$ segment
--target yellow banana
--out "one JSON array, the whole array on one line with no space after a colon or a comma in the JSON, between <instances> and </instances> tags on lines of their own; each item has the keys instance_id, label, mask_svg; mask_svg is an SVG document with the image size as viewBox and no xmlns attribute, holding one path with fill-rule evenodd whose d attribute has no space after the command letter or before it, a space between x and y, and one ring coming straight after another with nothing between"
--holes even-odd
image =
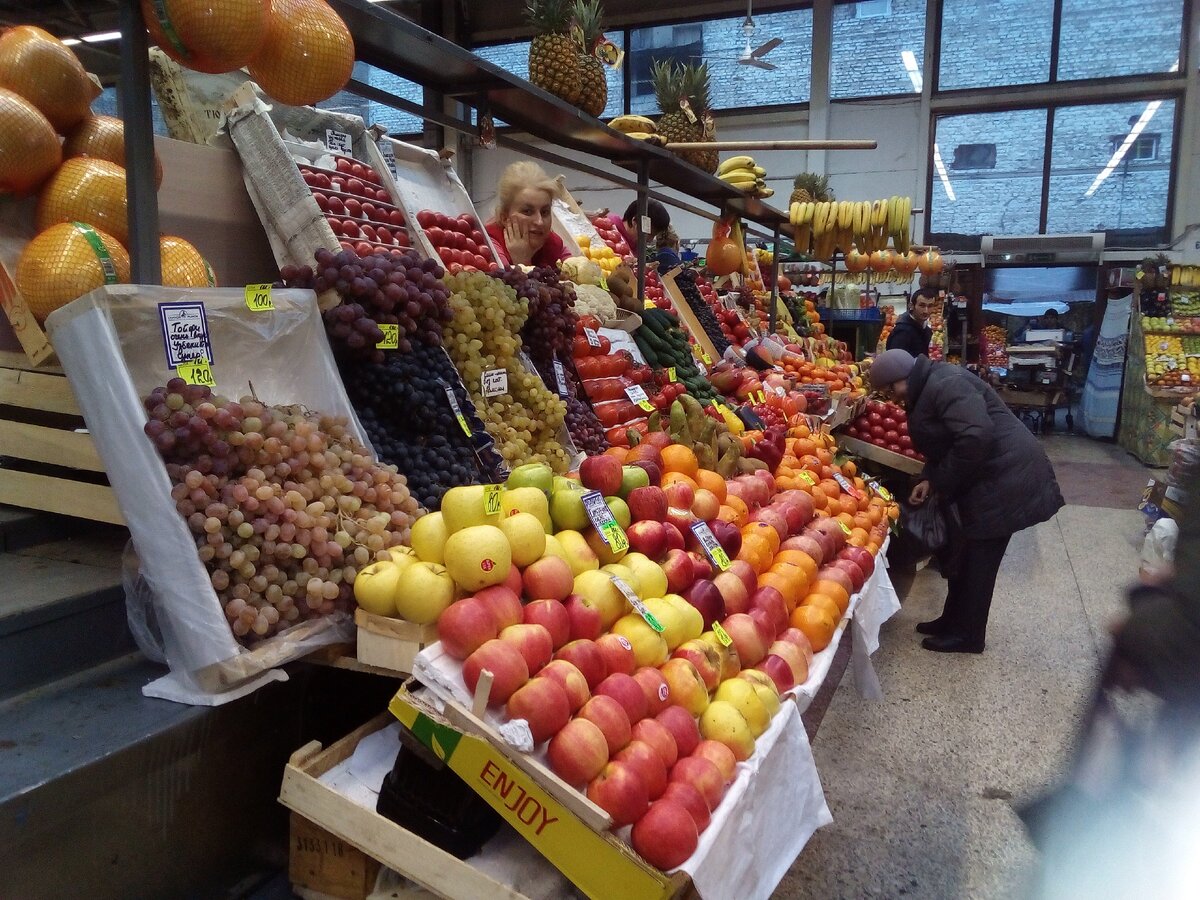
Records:
<instances>
[{"instance_id":1,"label":"yellow banana","mask_svg":"<svg viewBox=\"0 0 1200 900\"><path fill-rule=\"evenodd\" d=\"M815 208L815 203L811 201L801 203L800 223L806 225L811 225L813 219Z\"/></svg>"},{"instance_id":2,"label":"yellow banana","mask_svg":"<svg viewBox=\"0 0 1200 900\"><path fill-rule=\"evenodd\" d=\"M761 177L765 177L766 171L764 167L758 165L754 165L753 170L756 176Z\"/></svg>"},{"instance_id":3,"label":"yellow banana","mask_svg":"<svg viewBox=\"0 0 1200 900\"><path fill-rule=\"evenodd\" d=\"M775 193L773 189L764 187L760 190L758 194L759 198L766 199L772 197Z\"/></svg>"},{"instance_id":4,"label":"yellow banana","mask_svg":"<svg viewBox=\"0 0 1200 900\"><path fill-rule=\"evenodd\" d=\"M653 120L643 116L635 115L621 115L609 121L609 127L627 134L632 133L655 133L656 126Z\"/></svg>"},{"instance_id":5,"label":"yellow banana","mask_svg":"<svg viewBox=\"0 0 1200 900\"><path fill-rule=\"evenodd\" d=\"M722 175L736 169L753 168L755 164L753 158L747 155L740 155L728 159L722 162L718 168L717 172L718 176Z\"/></svg>"},{"instance_id":6,"label":"yellow banana","mask_svg":"<svg viewBox=\"0 0 1200 900\"><path fill-rule=\"evenodd\" d=\"M789 206L789 222L794 226L800 225L800 213L801 203L797 201L792 201Z\"/></svg>"}]
</instances>

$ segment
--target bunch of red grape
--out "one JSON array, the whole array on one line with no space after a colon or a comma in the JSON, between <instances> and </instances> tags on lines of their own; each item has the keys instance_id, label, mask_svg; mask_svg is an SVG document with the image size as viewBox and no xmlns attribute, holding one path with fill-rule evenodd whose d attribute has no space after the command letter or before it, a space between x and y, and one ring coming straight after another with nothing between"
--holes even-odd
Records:
<instances>
[{"instance_id":1,"label":"bunch of red grape","mask_svg":"<svg viewBox=\"0 0 1200 900\"><path fill-rule=\"evenodd\" d=\"M383 362L383 350L377 346L385 340L381 324L398 326L397 350L409 351L415 343L440 346L443 325L451 319L448 303L449 292L441 281L444 272L436 261L420 259L415 251L383 253L362 257L346 249L336 252L321 248L315 255L315 267L285 265L280 273L284 286L313 289L319 294L333 289L343 301L323 314L327 332L335 350L356 357Z\"/></svg>"},{"instance_id":2,"label":"bunch of red grape","mask_svg":"<svg viewBox=\"0 0 1200 900\"><path fill-rule=\"evenodd\" d=\"M406 543L419 505L394 467L379 464L348 431L346 419L314 414L299 406L270 406L251 396L235 402L174 377L143 400L149 417L144 429L165 461L178 513L185 518L234 635L245 642L263 638L302 620L353 609L352 585L358 570L376 560L388 558L388 548Z\"/></svg>"}]
</instances>

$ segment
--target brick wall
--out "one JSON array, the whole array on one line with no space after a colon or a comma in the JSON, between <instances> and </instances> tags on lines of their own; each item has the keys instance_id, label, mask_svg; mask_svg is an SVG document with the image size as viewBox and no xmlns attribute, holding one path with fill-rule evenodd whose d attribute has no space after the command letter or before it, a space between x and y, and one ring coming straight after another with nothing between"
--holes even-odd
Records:
<instances>
[{"instance_id":1,"label":"brick wall","mask_svg":"<svg viewBox=\"0 0 1200 900\"><path fill-rule=\"evenodd\" d=\"M888 15L862 17L856 16L856 4L836 5L833 12L831 58L831 97L836 98L873 96L917 92L902 61L901 52L907 50L913 53L918 71L923 65L926 0L890 0Z\"/></svg>"}]
</instances>

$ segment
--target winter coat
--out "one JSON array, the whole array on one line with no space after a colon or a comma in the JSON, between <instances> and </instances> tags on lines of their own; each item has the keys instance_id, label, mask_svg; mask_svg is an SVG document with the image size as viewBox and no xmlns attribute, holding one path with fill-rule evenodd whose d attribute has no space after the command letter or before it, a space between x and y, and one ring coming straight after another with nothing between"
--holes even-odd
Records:
<instances>
[{"instance_id":1,"label":"winter coat","mask_svg":"<svg viewBox=\"0 0 1200 900\"><path fill-rule=\"evenodd\" d=\"M933 331L928 327L917 322L910 313L906 312L899 316L886 343L886 349L904 349L915 357L928 355Z\"/></svg>"},{"instance_id":2,"label":"winter coat","mask_svg":"<svg viewBox=\"0 0 1200 900\"><path fill-rule=\"evenodd\" d=\"M1051 464L1037 438L1008 409L990 386L961 367L919 357L907 380L908 428L915 448L927 458L923 476L938 495L957 504L965 536L969 539L1001 538L1050 519L1064 504Z\"/></svg>"}]
</instances>

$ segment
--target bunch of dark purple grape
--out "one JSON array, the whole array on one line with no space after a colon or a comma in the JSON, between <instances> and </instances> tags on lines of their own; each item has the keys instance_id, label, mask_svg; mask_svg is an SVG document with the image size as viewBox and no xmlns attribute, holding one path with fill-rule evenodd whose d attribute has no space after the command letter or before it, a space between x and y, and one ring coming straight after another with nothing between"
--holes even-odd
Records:
<instances>
[{"instance_id":1,"label":"bunch of dark purple grape","mask_svg":"<svg viewBox=\"0 0 1200 900\"><path fill-rule=\"evenodd\" d=\"M561 358L569 358L578 316L574 311L575 295L572 283L559 280L559 273L554 268L542 267L526 273L516 269L509 269L499 273L500 279L516 290L518 297L528 302L528 316L521 330L522 341L527 353L539 367L557 355Z\"/></svg>"},{"instance_id":2,"label":"bunch of dark purple grape","mask_svg":"<svg viewBox=\"0 0 1200 900\"><path fill-rule=\"evenodd\" d=\"M322 249L315 253L315 266L284 266L280 273L284 286L313 289L319 294L333 289L343 301L324 313L324 321L333 349L340 355L383 362L384 350L378 347L385 337L380 325L397 326L397 350L407 352L416 345L441 346L442 327L451 319L448 303L449 292L441 281L444 271L438 261L421 259L415 251L380 253L362 257L349 250L333 251Z\"/></svg>"},{"instance_id":3,"label":"bunch of dark purple grape","mask_svg":"<svg viewBox=\"0 0 1200 900\"><path fill-rule=\"evenodd\" d=\"M700 292L695 282L695 274L690 270L684 268L676 278L676 285L717 351L723 355L730 343L721 330L715 314Z\"/></svg>"}]
</instances>

